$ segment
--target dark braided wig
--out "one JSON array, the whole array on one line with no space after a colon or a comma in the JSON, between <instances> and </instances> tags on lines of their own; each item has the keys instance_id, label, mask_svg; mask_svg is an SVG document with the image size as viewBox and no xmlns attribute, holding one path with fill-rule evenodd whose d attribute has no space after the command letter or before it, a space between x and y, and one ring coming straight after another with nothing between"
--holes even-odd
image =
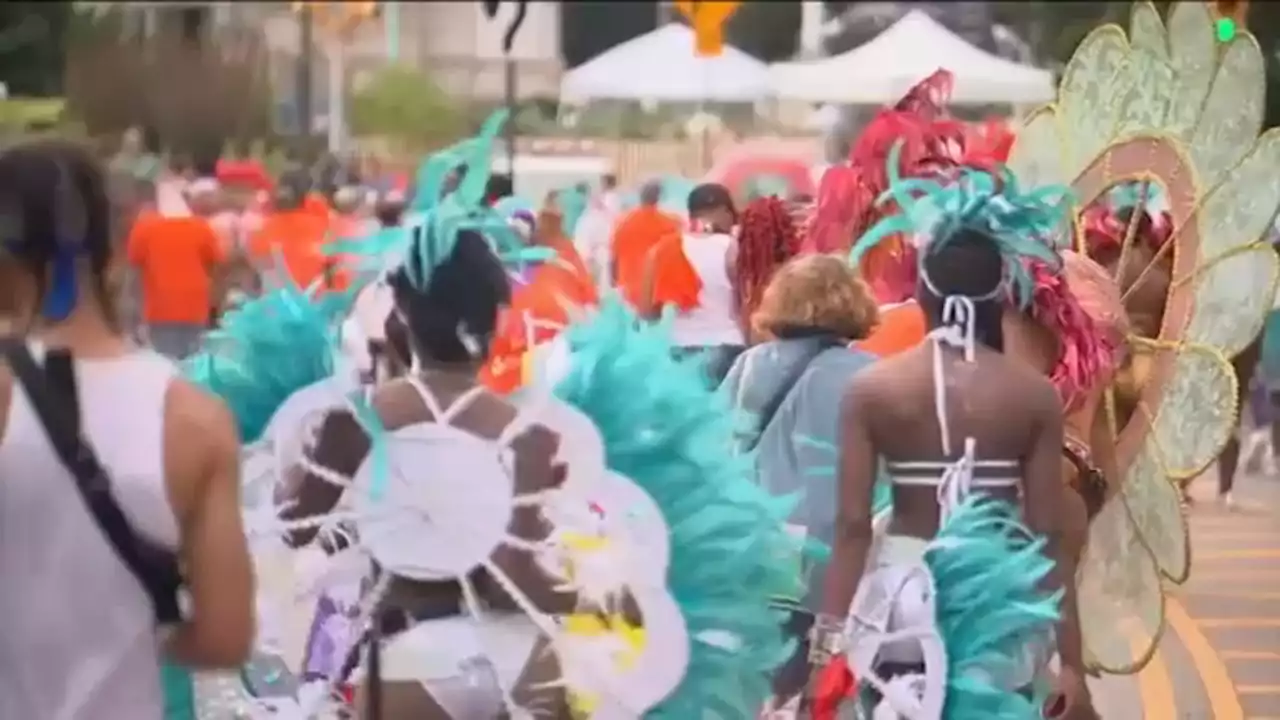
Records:
<instances>
[{"instance_id":1,"label":"dark braided wig","mask_svg":"<svg viewBox=\"0 0 1280 720\"><path fill-rule=\"evenodd\" d=\"M799 252L799 236L791 211L784 202L773 196L759 197L747 205L740 218L737 259L735 265L735 293L742 317L749 317L754 312L766 287L776 270Z\"/></svg>"}]
</instances>

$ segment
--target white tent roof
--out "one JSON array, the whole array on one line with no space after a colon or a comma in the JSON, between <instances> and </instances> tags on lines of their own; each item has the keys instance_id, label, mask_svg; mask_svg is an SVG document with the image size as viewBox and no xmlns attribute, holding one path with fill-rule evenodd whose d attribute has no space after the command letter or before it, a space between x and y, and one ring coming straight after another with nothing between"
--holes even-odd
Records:
<instances>
[{"instance_id":1,"label":"white tent roof","mask_svg":"<svg viewBox=\"0 0 1280 720\"><path fill-rule=\"evenodd\" d=\"M599 99L644 100L676 102L753 102L769 94L768 65L727 44L719 56L706 58L696 56L694 32L682 24L669 24L617 46L565 74L561 84L561 95L567 102Z\"/></svg>"},{"instance_id":2,"label":"white tent roof","mask_svg":"<svg viewBox=\"0 0 1280 720\"><path fill-rule=\"evenodd\" d=\"M940 68L951 71L955 79L952 101L961 104L1001 103L1027 104L1051 101L1054 96L1054 80L1050 72L1006 60L971 45L921 11L913 10L876 38L844 54L812 62L779 63L771 67L771 85L776 96L787 99L855 104L886 104L897 100L915 84Z\"/></svg>"}]
</instances>

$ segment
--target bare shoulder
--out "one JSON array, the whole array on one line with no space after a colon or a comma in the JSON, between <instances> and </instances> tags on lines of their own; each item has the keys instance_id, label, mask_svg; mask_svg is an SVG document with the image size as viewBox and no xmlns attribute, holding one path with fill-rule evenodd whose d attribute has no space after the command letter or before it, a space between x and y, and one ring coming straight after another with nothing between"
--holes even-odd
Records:
<instances>
[{"instance_id":1,"label":"bare shoulder","mask_svg":"<svg viewBox=\"0 0 1280 720\"><path fill-rule=\"evenodd\" d=\"M904 383L909 383L915 367L919 362L916 349L886 358L877 359L854 373L845 387L844 396L846 402L855 400L864 405L875 402L882 397L900 392Z\"/></svg>"},{"instance_id":2,"label":"bare shoulder","mask_svg":"<svg viewBox=\"0 0 1280 720\"><path fill-rule=\"evenodd\" d=\"M1005 389L1015 391L1017 396L1022 399L1029 413L1039 420L1053 420L1060 422L1063 408L1061 399L1050 378L1023 362L1006 356L1001 356L999 370L1000 376L1006 380L1003 384Z\"/></svg>"},{"instance_id":3,"label":"bare shoulder","mask_svg":"<svg viewBox=\"0 0 1280 720\"><path fill-rule=\"evenodd\" d=\"M238 430L233 415L225 403L218 397L178 376L172 380L166 394L165 405L166 426L175 434L181 434L190 447L220 448L229 446L235 448L239 446Z\"/></svg>"},{"instance_id":4,"label":"bare shoulder","mask_svg":"<svg viewBox=\"0 0 1280 720\"><path fill-rule=\"evenodd\" d=\"M371 399L371 405L386 429L395 430L431 418L431 413L416 388L406 378L396 378L379 385L374 389Z\"/></svg>"},{"instance_id":5,"label":"bare shoulder","mask_svg":"<svg viewBox=\"0 0 1280 720\"><path fill-rule=\"evenodd\" d=\"M235 470L238 465L240 442L239 431L232 412L221 399L178 376L170 382L165 398L164 459L166 482L175 511L179 518L188 517L211 482L239 482Z\"/></svg>"}]
</instances>

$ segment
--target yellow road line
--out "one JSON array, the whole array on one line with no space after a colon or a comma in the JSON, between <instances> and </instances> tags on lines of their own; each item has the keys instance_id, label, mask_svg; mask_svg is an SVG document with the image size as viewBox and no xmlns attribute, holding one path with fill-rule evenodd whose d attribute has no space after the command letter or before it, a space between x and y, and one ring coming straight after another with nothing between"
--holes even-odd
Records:
<instances>
[{"instance_id":1,"label":"yellow road line","mask_svg":"<svg viewBox=\"0 0 1280 720\"><path fill-rule=\"evenodd\" d=\"M1196 561L1213 560L1244 559L1280 559L1280 548L1269 548L1265 549L1254 548L1250 549L1239 549L1203 552L1196 552L1195 557Z\"/></svg>"},{"instance_id":2,"label":"yellow road line","mask_svg":"<svg viewBox=\"0 0 1280 720\"><path fill-rule=\"evenodd\" d=\"M1204 552L1198 552L1195 556L1197 560L1273 560L1280 559L1280 547L1266 548L1233 548L1217 550L1211 550Z\"/></svg>"},{"instance_id":3,"label":"yellow road line","mask_svg":"<svg viewBox=\"0 0 1280 720\"><path fill-rule=\"evenodd\" d=\"M1241 695L1280 695L1280 685L1243 685L1236 688L1237 692Z\"/></svg>"},{"instance_id":4,"label":"yellow road line","mask_svg":"<svg viewBox=\"0 0 1280 720\"><path fill-rule=\"evenodd\" d=\"M1260 567L1237 566L1229 569L1220 567L1213 572L1193 572L1188 580L1188 584L1192 585L1206 582L1213 583L1243 581L1254 587L1259 584L1268 585L1275 585L1280 584L1280 567Z\"/></svg>"},{"instance_id":5,"label":"yellow road line","mask_svg":"<svg viewBox=\"0 0 1280 720\"><path fill-rule=\"evenodd\" d=\"M1179 594L1183 597L1243 599L1250 600L1280 600L1280 591L1269 592L1263 591L1250 591L1246 590L1234 591L1209 588L1202 590L1184 588Z\"/></svg>"},{"instance_id":6,"label":"yellow road line","mask_svg":"<svg viewBox=\"0 0 1280 720\"><path fill-rule=\"evenodd\" d=\"M1280 618L1250 618L1245 617L1241 618L1211 618L1197 619L1192 622L1203 628L1217 629L1244 628L1280 628Z\"/></svg>"},{"instance_id":7,"label":"yellow road line","mask_svg":"<svg viewBox=\"0 0 1280 720\"><path fill-rule=\"evenodd\" d=\"M1259 661L1280 661L1280 652L1268 651L1240 650L1225 650L1218 653L1219 657L1224 660Z\"/></svg>"},{"instance_id":8,"label":"yellow road line","mask_svg":"<svg viewBox=\"0 0 1280 720\"><path fill-rule=\"evenodd\" d=\"M1238 694L1225 664L1219 656L1197 622L1193 620L1182 605L1174 597L1166 600L1166 616L1170 627L1177 636L1191 658L1213 709L1215 720L1245 720L1244 711ZM1176 713L1168 713L1165 718L1177 717Z\"/></svg>"},{"instance_id":9,"label":"yellow road line","mask_svg":"<svg viewBox=\"0 0 1280 720\"><path fill-rule=\"evenodd\" d=\"M1176 695L1169 670L1161 651L1157 650L1148 663L1137 676L1138 695L1145 720L1161 720L1177 717L1177 708ZM1135 642L1139 647L1145 649L1146 643Z\"/></svg>"}]
</instances>

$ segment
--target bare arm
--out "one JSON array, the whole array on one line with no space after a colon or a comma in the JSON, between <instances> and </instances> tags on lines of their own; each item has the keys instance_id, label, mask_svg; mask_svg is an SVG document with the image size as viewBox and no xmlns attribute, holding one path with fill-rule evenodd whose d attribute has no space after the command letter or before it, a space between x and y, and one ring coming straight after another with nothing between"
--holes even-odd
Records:
<instances>
[{"instance_id":1,"label":"bare arm","mask_svg":"<svg viewBox=\"0 0 1280 720\"><path fill-rule=\"evenodd\" d=\"M329 469L344 477L353 477L369 451L370 441L364 429L349 410L341 409L332 412L323 420L314 448L310 450L312 461L318 466ZM277 498L277 502L293 502L281 514L282 518L289 520L318 517L332 511L341 497L344 489L319 476L305 471L301 465L288 469L283 493ZM299 547L312 542L318 531L316 527L292 531L285 540L291 547Z\"/></svg>"},{"instance_id":2,"label":"bare arm","mask_svg":"<svg viewBox=\"0 0 1280 720\"><path fill-rule=\"evenodd\" d=\"M187 666L206 668L234 668L247 660L254 636L254 583L252 566L241 518L239 437L229 410L218 400L179 380L173 384L166 400L165 465L171 495L179 507L180 551L192 604L190 619L178 628L167 649L175 659ZM193 444L192 437L204 440Z\"/></svg>"},{"instance_id":3,"label":"bare arm","mask_svg":"<svg viewBox=\"0 0 1280 720\"><path fill-rule=\"evenodd\" d=\"M1051 385L1044 380L1038 395L1038 406L1032 451L1024 461L1024 511L1026 523L1031 531L1047 540L1049 557L1055 562L1047 581L1049 591L1063 590L1063 598L1058 634L1059 652L1064 666L1083 672L1082 644L1075 584L1076 559L1062 519L1062 510L1069 498L1064 494L1070 491L1062 479L1063 424L1061 404Z\"/></svg>"},{"instance_id":4,"label":"bare arm","mask_svg":"<svg viewBox=\"0 0 1280 720\"><path fill-rule=\"evenodd\" d=\"M876 455L867 420L872 416L872 397L873 385L868 374L864 374L850 382L841 402L839 425L839 454L836 529L832 554L825 577L822 614L842 618L846 615L864 571L872 540L873 490L876 477Z\"/></svg>"}]
</instances>

